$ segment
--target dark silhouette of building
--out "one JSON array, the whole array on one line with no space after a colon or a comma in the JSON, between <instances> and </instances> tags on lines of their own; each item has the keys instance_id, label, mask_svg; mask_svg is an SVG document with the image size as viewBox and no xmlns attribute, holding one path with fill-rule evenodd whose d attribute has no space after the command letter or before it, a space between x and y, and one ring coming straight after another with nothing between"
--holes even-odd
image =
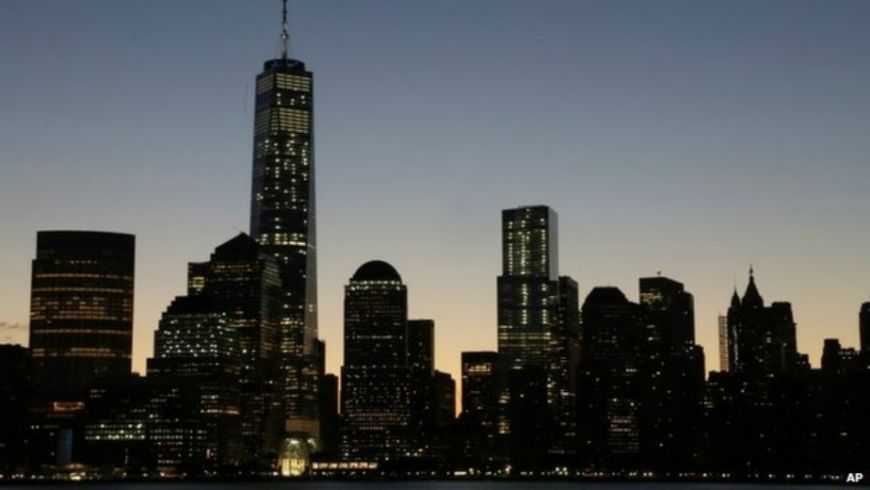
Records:
<instances>
[{"instance_id":1,"label":"dark silhouette of building","mask_svg":"<svg viewBox=\"0 0 870 490\"><path fill-rule=\"evenodd\" d=\"M408 328L408 348L409 362L415 370L423 374L428 378L434 371L434 320L417 319L419 320L409 320L407 324Z\"/></svg>"},{"instance_id":2,"label":"dark silhouette of building","mask_svg":"<svg viewBox=\"0 0 870 490\"><path fill-rule=\"evenodd\" d=\"M9 475L23 472L27 465L25 440L27 436L27 423L32 387L32 368L28 349L19 345L6 345L0 345L0 474Z\"/></svg>"},{"instance_id":3,"label":"dark silhouette of building","mask_svg":"<svg viewBox=\"0 0 870 490\"><path fill-rule=\"evenodd\" d=\"M523 424L540 423L539 430L550 430L554 425L560 428L558 437L549 440L545 449L537 440L524 444L519 437L510 437L511 444L523 445L523 455L533 450L544 450L550 456L533 458L543 464L562 464L573 458L575 427L575 387L572 383L579 342L576 283L569 278L559 278L558 272L557 214L547 206L531 206L505 210L502 214L502 275L498 277L498 343L501 413L498 431L504 436L511 432L511 413L519 414L533 406L527 404L510 406L511 386L524 396L538 393L538 387L545 386L547 411L552 420L524 420ZM545 376L543 380L532 380L535 375ZM520 382L531 383L525 388L519 387ZM525 367L535 368L518 374ZM511 383L511 377L516 374L519 378Z\"/></svg>"},{"instance_id":4,"label":"dark silhouette of building","mask_svg":"<svg viewBox=\"0 0 870 490\"><path fill-rule=\"evenodd\" d=\"M319 383L316 358L317 318L315 178L313 125L313 76L302 61L287 58L286 5L282 39L282 57L265 62L263 71L257 76L254 126L252 191L251 198L251 236L262 246L262 251L276 259L284 292L281 323L282 391L287 412L286 430L303 438L318 436L319 424L317 417Z\"/></svg>"},{"instance_id":5,"label":"dark silhouette of building","mask_svg":"<svg viewBox=\"0 0 870 490\"><path fill-rule=\"evenodd\" d=\"M838 375L843 375L847 373L860 370L861 366L859 352L852 348L846 348L842 347L838 339L825 339L824 344L821 361L821 370Z\"/></svg>"},{"instance_id":6,"label":"dark silhouette of building","mask_svg":"<svg viewBox=\"0 0 870 490\"><path fill-rule=\"evenodd\" d=\"M497 352L463 352L461 356L462 384L462 410L458 422L461 445L458 467L482 472L495 470L501 463L498 447L499 395L498 356Z\"/></svg>"},{"instance_id":7,"label":"dark silhouette of building","mask_svg":"<svg viewBox=\"0 0 870 490\"><path fill-rule=\"evenodd\" d=\"M866 302L861 305L859 316L860 355L861 354L865 366L870 367L870 302Z\"/></svg>"},{"instance_id":8,"label":"dark silhouette of building","mask_svg":"<svg viewBox=\"0 0 870 490\"><path fill-rule=\"evenodd\" d=\"M693 296L685 291L682 283L663 276L641 278L639 281L640 302L644 307L649 320L657 326L657 334L663 346L670 351L678 351L695 346Z\"/></svg>"},{"instance_id":9,"label":"dark silhouette of building","mask_svg":"<svg viewBox=\"0 0 870 490\"><path fill-rule=\"evenodd\" d=\"M282 293L278 267L273 257L262 252L260 246L250 237L242 233L215 248L208 262L190 264L188 283L197 285L189 290L190 298L201 298L204 304L212 304L219 319L211 318L211 328L219 330L221 321L232 327L237 341L239 376L241 429L244 455L249 463L272 468L284 437L283 421L286 411L280 391L283 372L279 364L280 356ZM211 350L218 349L226 362L224 369L232 369L229 353L233 343L228 337L222 344L203 346ZM158 340L165 340L156 347L166 351L157 353L158 357L180 347L176 338L164 337L158 331ZM200 331L186 333L191 336L202 335ZM188 345L182 348L193 350L200 348Z\"/></svg>"},{"instance_id":10,"label":"dark silhouette of building","mask_svg":"<svg viewBox=\"0 0 870 490\"><path fill-rule=\"evenodd\" d=\"M760 382L779 374L792 373L796 368L798 355L796 349L795 328L790 303L776 302L766 307L756 286L753 272L751 268L749 282L743 298L739 298L735 289L728 312L729 371L744 376L751 382Z\"/></svg>"},{"instance_id":11,"label":"dark silhouette of building","mask_svg":"<svg viewBox=\"0 0 870 490\"><path fill-rule=\"evenodd\" d=\"M243 461L241 438L240 347L236 327L228 320L229 315L207 295L202 294L194 296L177 297L163 314L158 329L155 333L155 355L147 363L149 379L158 379L198 394L198 416L205 431L204 437L205 453L203 464L213 469L240 465Z\"/></svg>"},{"instance_id":12,"label":"dark silhouette of building","mask_svg":"<svg viewBox=\"0 0 870 490\"><path fill-rule=\"evenodd\" d=\"M647 327L641 307L627 300L623 293L615 287L596 287L587 296L582 308L583 346L580 360L579 415L582 466L587 468L616 469L638 468L642 460L642 442L643 406L649 369L650 349Z\"/></svg>"},{"instance_id":13,"label":"dark silhouette of building","mask_svg":"<svg viewBox=\"0 0 870 490\"><path fill-rule=\"evenodd\" d=\"M87 387L97 379L128 376L131 368L135 237L127 234L83 231L42 231L37 234L37 255L32 264L30 347L35 370L35 388L57 399L81 397Z\"/></svg>"},{"instance_id":14,"label":"dark silhouette of building","mask_svg":"<svg viewBox=\"0 0 870 490\"><path fill-rule=\"evenodd\" d=\"M547 400L547 372L538 366L526 365L520 369L512 371L509 378L509 393L508 416L511 425L508 437L508 447L512 474L518 474L543 472L550 467L549 451L553 444L555 418L551 407Z\"/></svg>"},{"instance_id":15,"label":"dark silhouette of building","mask_svg":"<svg viewBox=\"0 0 870 490\"><path fill-rule=\"evenodd\" d=\"M456 383L450 374L435 370L425 382L425 392L421 394L424 402L422 425L422 430L418 444L422 454L421 466L431 469L447 469L449 464L455 459L453 452L455 440Z\"/></svg>"},{"instance_id":16,"label":"dark silhouette of building","mask_svg":"<svg viewBox=\"0 0 870 490\"><path fill-rule=\"evenodd\" d=\"M340 451L343 458L391 461L416 456L416 445L412 423L413 371L408 359L407 310L407 289L397 271L388 263L381 261L371 261L362 265L355 273L345 288L344 315L344 364L342 368L341 413L343 423L341 436Z\"/></svg>"},{"instance_id":17,"label":"dark silhouette of building","mask_svg":"<svg viewBox=\"0 0 870 490\"><path fill-rule=\"evenodd\" d=\"M435 370L428 383L429 390L428 391L425 424L429 427L436 429L442 429L450 427L455 421L456 388L454 380L450 374Z\"/></svg>"},{"instance_id":18,"label":"dark silhouette of building","mask_svg":"<svg viewBox=\"0 0 870 490\"><path fill-rule=\"evenodd\" d=\"M328 458L337 458L338 452L340 438L339 429L340 425L339 408L339 377L333 374L325 374L321 377L320 410L319 408L320 422L320 443L319 452L324 456Z\"/></svg>"},{"instance_id":19,"label":"dark silhouette of building","mask_svg":"<svg viewBox=\"0 0 870 490\"><path fill-rule=\"evenodd\" d=\"M810 427L817 426L810 413L817 412L818 395L826 390L815 372L810 370L805 356L796 353L795 326L789 303L780 302L765 306L750 268L749 284L742 299L734 291L727 317L729 372L712 373L707 383L705 401L706 450L705 463L710 469L729 471L750 476L763 472L795 471L813 466L812 447L819 434Z\"/></svg>"},{"instance_id":20,"label":"dark silhouette of building","mask_svg":"<svg viewBox=\"0 0 870 490\"><path fill-rule=\"evenodd\" d=\"M641 420L642 448L645 466L663 472L689 471L698 467L703 440L703 414L702 405L705 378L703 349L695 344L693 296L684 290L683 284L667 277L658 276L639 279L640 303L644 311L648 342L645 372L646 381Z\"/></svg>"},{"instance_id":21,"label":"dark silhouette of building","mask_svg":"<svg viewBox=\"0 0 870 490\"><path fill-rule=\"evenodd\" d=\"M561 468L570 467L576 465L577 437L577 401L576 392L578 381L581 340L578 284L570 277L560 276L558 280L558 295L556 299L557 320L551 345L551 356L548 383L556 383L556 398L551 403L551 410L555 418L552 443L549 450L551 462Z\"/></svg>"}]
</instances>

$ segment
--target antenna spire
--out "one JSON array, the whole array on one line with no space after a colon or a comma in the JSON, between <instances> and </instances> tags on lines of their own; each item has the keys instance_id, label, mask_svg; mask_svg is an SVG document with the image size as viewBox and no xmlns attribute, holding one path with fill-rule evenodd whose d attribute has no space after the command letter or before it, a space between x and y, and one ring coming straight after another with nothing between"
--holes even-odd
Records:
<instances>
[{"instance_id":1,"label":"antenna spire","mask_svg":"<svg viewBox=\"0 0 870 490\"><path fill-rule=\"evenodd\" d=\"M287 0L282 0L282 29L280 37L281 41L281 56L285 61L288 57L289 41L288 25L287 16Z\"/></svg>"}]
</instances>

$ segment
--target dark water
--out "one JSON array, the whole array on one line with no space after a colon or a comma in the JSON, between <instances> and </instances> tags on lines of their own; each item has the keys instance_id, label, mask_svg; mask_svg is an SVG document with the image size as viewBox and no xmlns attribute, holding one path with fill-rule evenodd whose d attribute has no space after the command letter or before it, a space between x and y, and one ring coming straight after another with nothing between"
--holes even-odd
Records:
<instances>
[{"instance_id":1,"label":"dark water","mask_svg":"<svg viewBox=\"0 0 870 490\"><path fill-rule=\"evenodd\" d=\"M311 481L299 482L289 481L285 482L184 483L151 483L97 484L51 485L1 486L5 489L35 489L40 488L57 489L68 488L79 489L160 490L243 490L247 489L266 490L375 490L379 489L398 490L575 490L725 490L731 489L744 490L773 490L793 488L820 490L843 488L843 485L803 485L715 483L598 483L576 482L475 482L452 481L424 482L390 481L360 482Z\"/></svg>"}]
</instances>

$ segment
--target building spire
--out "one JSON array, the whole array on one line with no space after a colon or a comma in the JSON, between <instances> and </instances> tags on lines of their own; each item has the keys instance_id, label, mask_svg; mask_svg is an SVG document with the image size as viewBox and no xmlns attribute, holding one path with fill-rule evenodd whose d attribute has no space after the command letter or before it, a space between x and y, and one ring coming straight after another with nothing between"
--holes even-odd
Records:
<instances>
[{"instance_id":1,"label":"building spire","mask_svg":"<svg viewBox=\"0 0 870 490\"><path fill-rule=\"evenodd\" d=\"M749 282L743 298L743 304L748 304L753 306L762 307L763 305L763 300L756 286L754 278L754 269L752 265L750 265L749 276Z\"/></svg>"},{"instance_id":2,"label":"building spire","mask_svg":"<svg viewBox=\"0 0 870 490\"><path fill-rule=\"evenodd\" d=\"M282 0L282 29L280 37L281 43L281 57L284 61L288 58L289 42L288 24L287 17L287 0Z\"/></svg>"}]
</instances>

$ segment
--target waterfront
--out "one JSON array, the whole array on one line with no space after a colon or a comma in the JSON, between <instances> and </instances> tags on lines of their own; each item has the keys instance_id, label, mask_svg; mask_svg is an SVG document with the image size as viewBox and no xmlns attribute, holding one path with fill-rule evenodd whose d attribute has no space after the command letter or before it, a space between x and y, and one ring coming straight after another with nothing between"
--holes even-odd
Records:
<instances>
[{"instance_id":1,"label":"waterfront","mask_svg":"<svg viewBox=\"0 0 870 490\"><path fill-rule=\"evenodd\" d=\"M428 490L631 490L663 490L676 488L683 490L765 490L793 488L797 485L783 484L724 483L685 483L591 482L494 481L396 481L283 481L247 482L165 482L143 483L82 483L74 484L76 489L89 489L148 490L152 489L169 490L241 490L255 486L261 490L289 490L302 487L306 490L373 490L377 489ZM9 489L57 488L58 483L42 485L32 484L4 486ZM811 490L824 490L837 488L841 485L800 485L800 488Z\"/></svg>"}]
</instances>

